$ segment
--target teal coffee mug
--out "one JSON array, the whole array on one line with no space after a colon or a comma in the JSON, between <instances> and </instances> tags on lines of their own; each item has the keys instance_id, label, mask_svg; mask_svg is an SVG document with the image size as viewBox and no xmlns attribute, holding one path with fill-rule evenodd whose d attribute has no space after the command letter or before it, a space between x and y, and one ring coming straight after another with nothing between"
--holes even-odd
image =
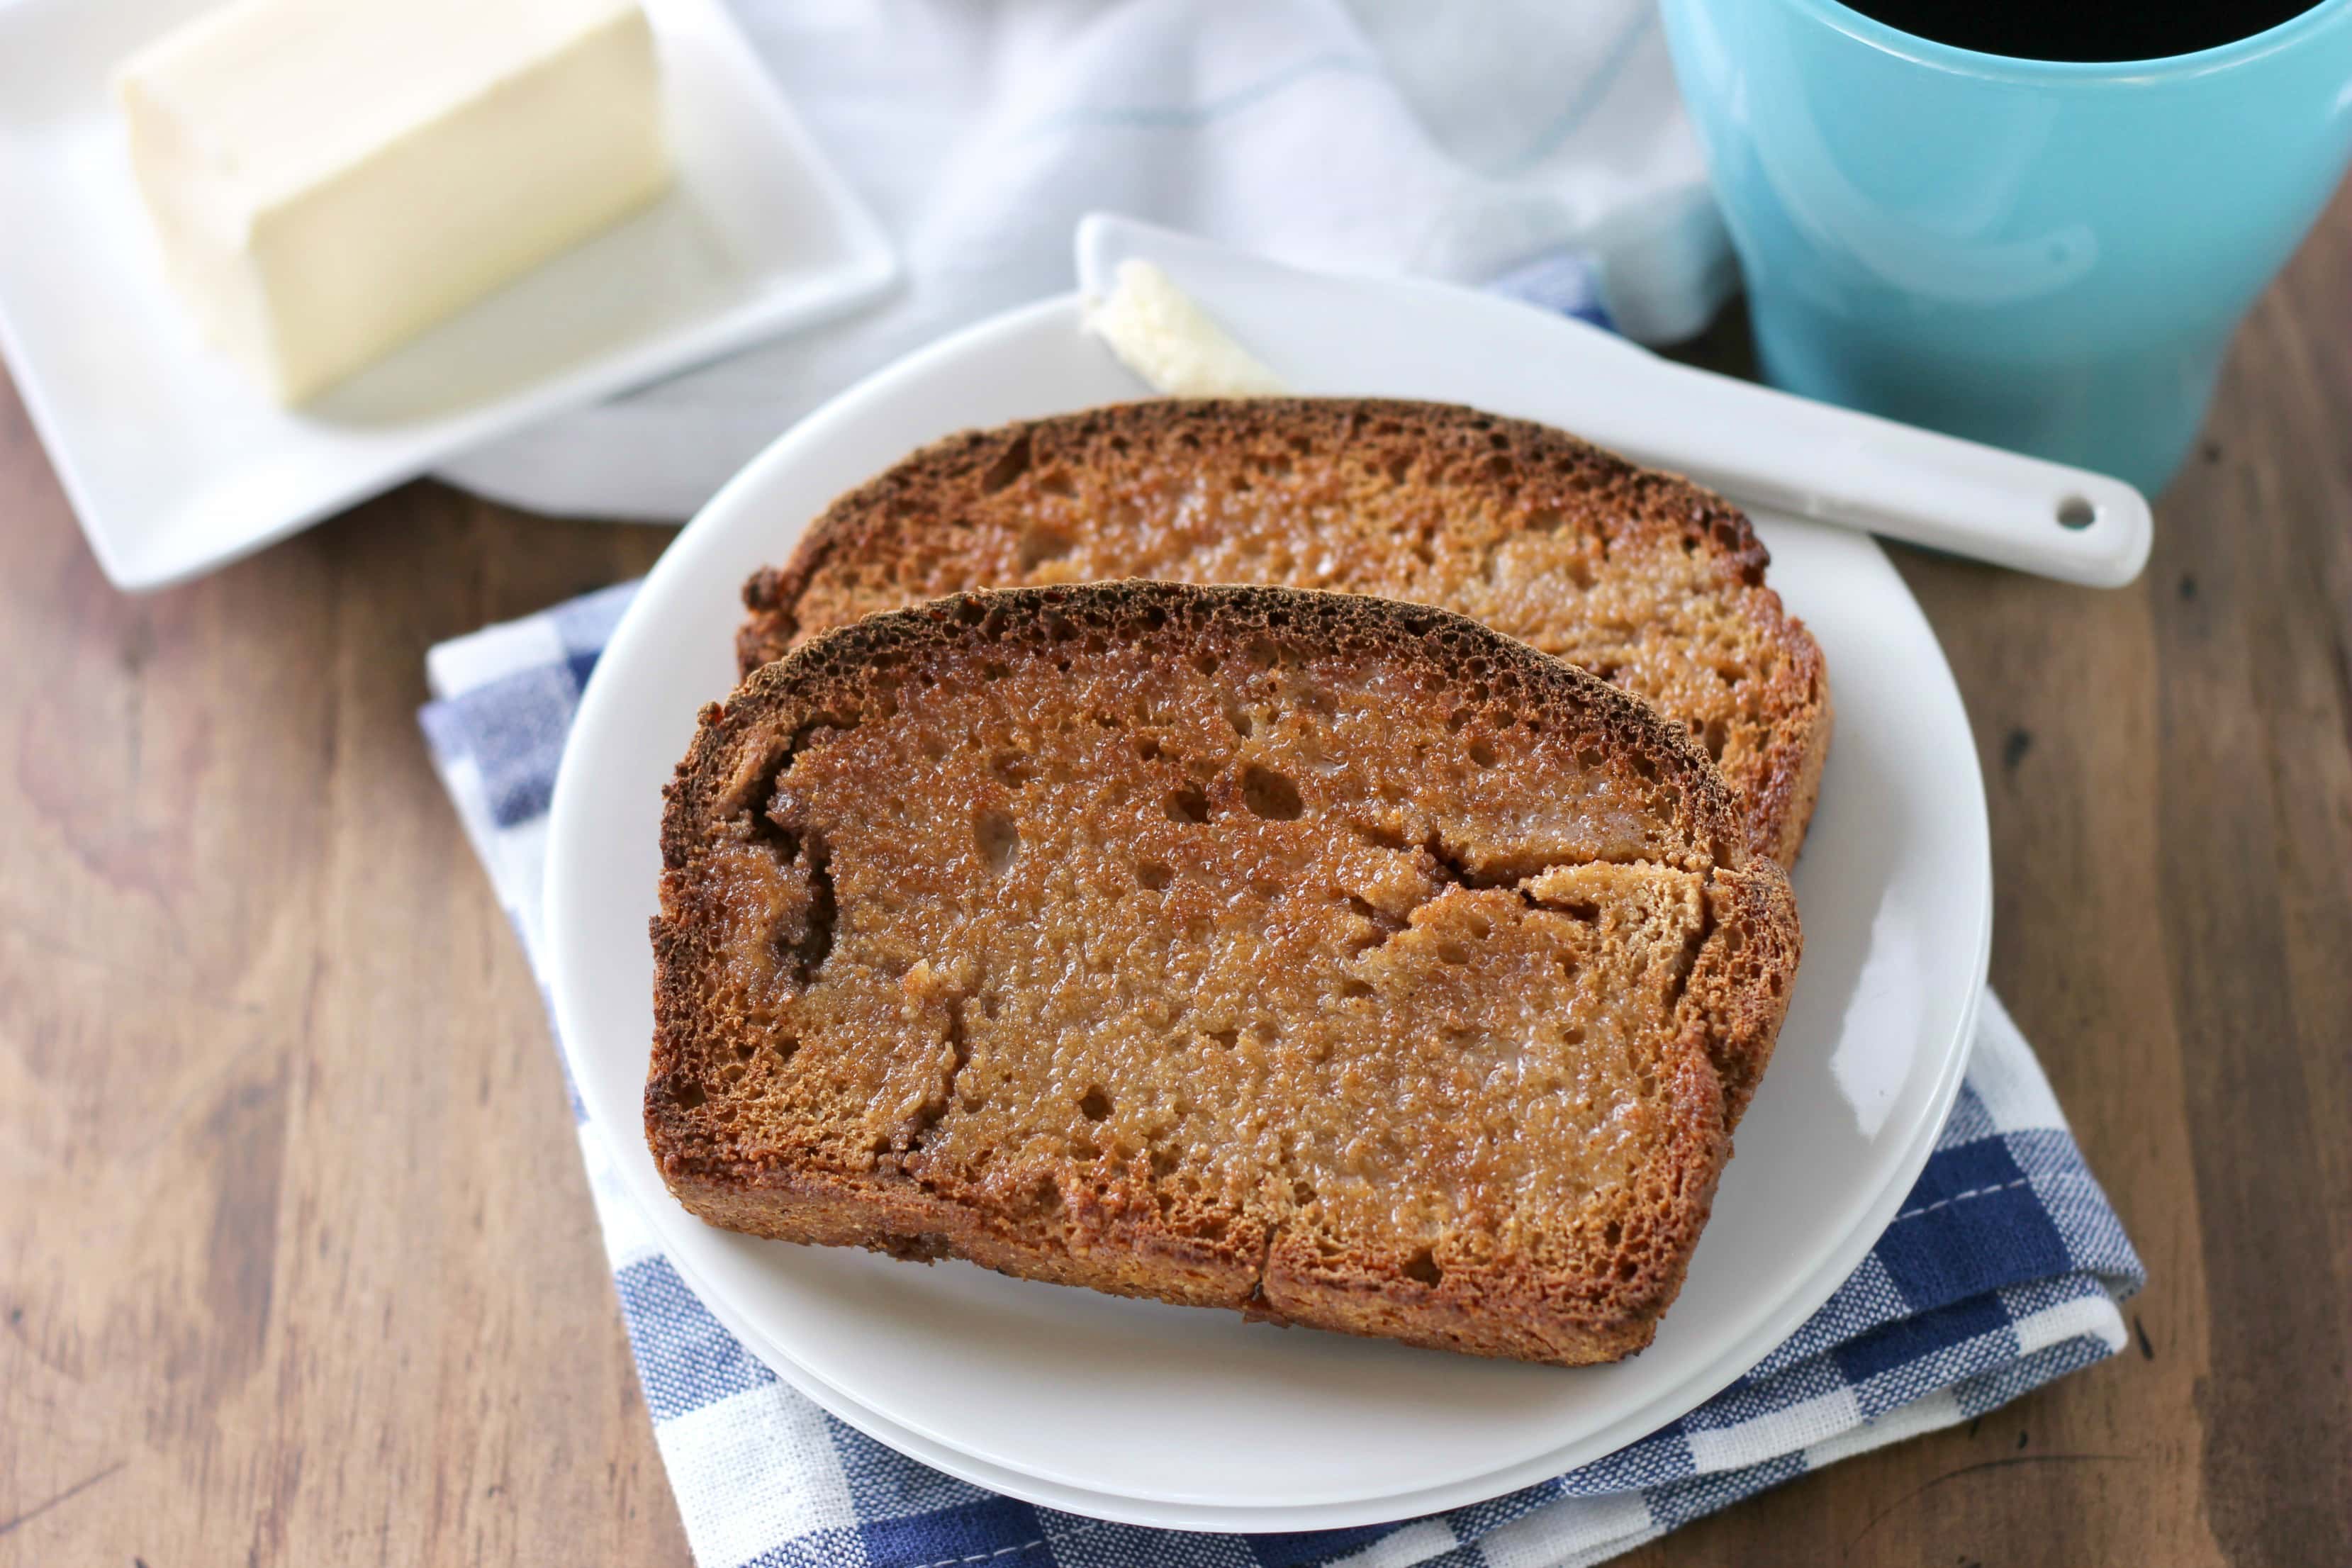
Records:
<instances>
[{"instance_id":1,"label":"teal coffee mug","mask_svg":"<svg viewBox=\"0 0 2352 1568\"><path fill-rule=\"evenodd\" d=\"M2126 64L2042 61L1980 53L1911 36L1831 0L1662 0L1666 37L1746 278L1759 357L1769 380L1793 392L2119 476L2152 494L2175 470L2196 438L2233 327L2315 220L2352 157L2352 0L2327 0L2270 29L2200 52Z\"/></svg>"}]
</instances>

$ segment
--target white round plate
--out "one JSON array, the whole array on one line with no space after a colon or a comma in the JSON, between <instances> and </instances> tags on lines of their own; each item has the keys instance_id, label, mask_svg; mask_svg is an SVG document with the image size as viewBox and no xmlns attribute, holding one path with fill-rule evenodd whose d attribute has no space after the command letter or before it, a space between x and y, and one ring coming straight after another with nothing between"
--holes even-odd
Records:
<instances>
[{"instance_id":1,"label":"white round plate","mask_svg":"<svg viewBox=\"0 0 2352 1568\"><path fill-rule=\"evenodd\" d=\"M1132 398L1139 385L1081 327L1077 302L1066 298L1011 312L956 335L870 378L795 427L730 483L662 558L612 640L585 694L554 795L547 885L548 957L559 1026L583 1099L673 1263L724 1323L785 1379L856 1426L956 1474L1035 1501L1133 1522L1225 1530L1287 1530L1377 1521L1480 1500L1595 1458L1671 1420L1738 1376L1822 1303L1861 1258L1917 1173L1958 1082L1989 952L1990 883L1982 785L1965 714L1931 630L1880 549L1864 536L1761 516L1775 585L1823 644L1840 717L1820 805L1796 881L1806 952L1773 1066L1747 1117L1685 1286L1649 1351L1610 1367L1567 1370L1482 1361L1007 1279L958 1263L922 1269L860 1252L773 1244L708 1227L669 1199L640 1135L640 1102L651 1029L648 920L656 907L658 791L691 739L698 706L729 689L742 578L782 555L826 501L923 443L958 429ZM1342 371L1328 381L1293 370L1302 391L1432 396L1538 420L1583 334L1519 306L1454 290L1397 284L1378 311L1356 314ZM1315 364L1313 342L1274 343L1286 368Z\"/></svg>"}]
</instances>

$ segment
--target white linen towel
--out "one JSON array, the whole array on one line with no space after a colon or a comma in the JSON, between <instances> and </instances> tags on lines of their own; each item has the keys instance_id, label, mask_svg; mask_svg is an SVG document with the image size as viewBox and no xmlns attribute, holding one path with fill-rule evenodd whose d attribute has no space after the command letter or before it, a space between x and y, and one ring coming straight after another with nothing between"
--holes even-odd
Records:
<instances>
[{"instance_id":1,"label":"white linen towel","mask_svg":"<svg viewBox=\"0 0 2352 1568\"><path fill-rule=\"evenodd\" d=\"M462 458L443 476L486 495L534 510L573 515L682 519L793 420L869 372L964 323L1068 288L1068 234L1087 210L1115 210L1301 265L1360 273L1423 275L1501 289L1659 342L1695 333L1728 292L1735 270L1675 90L1653 0L1490 0L1475 6L1364 0L734 0L733 11L817 139L875 210L902 252L907 282L882 303L605 404L562 416Z\"/></svg>"}]
</instances>

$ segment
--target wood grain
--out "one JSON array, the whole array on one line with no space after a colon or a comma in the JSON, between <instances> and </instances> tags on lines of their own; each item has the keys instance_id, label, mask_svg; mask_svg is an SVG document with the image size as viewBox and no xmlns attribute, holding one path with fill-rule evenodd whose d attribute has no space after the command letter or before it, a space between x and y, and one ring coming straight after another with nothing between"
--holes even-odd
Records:
<instances>
[{"instance_id":1,"label":"wood grain","mask_svg":"<svg viewBox=\"0 0 2352 1568\"><path fill-rule=\"evenodd\" d=\"M15 395L0 382L0 1565L688 1562L613 1302L535 991L426 763L412 720L431 642L644 570L668 531L535 521L427 484L407 488L184 590L126 600L99 578ZM2152 1272L2129 1310L2138 1349L1961 1428L1856 1458L1678 1532L1633 1563L2296 1564L2352 1562L2352 199L2342 199L2242 331L2200 454L2161 500L2154 563L2133 589L2100 595L1899 552L1951 658L1974 719L1991 803L1998 877L1994 981L2032 1039ZM1700 353L1737 360L1736 328Z\"/></svg>"}]
</instances>

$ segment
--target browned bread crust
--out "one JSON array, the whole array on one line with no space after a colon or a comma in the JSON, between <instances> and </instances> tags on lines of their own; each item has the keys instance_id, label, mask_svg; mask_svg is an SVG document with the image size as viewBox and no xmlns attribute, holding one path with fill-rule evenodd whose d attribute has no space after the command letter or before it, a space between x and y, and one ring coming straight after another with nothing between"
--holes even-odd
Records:
<instances>
[{"instance_id":1,"label":"browned bread crust","mask_svg":"<svg viewBox=\"0 0 2352 1568\"><path fill-rule=\"evenodd\" d=\"M1792 866L1812 811L1832 728L1831 701L1819 645L1763 581L1769 557L1743 513L1724 499L1676 477L1642 468L1555 429L1453 405L1381 400L1146 401L956 436L919 451L832 504L785 562L750 579L738 651L745 674L814 632L967 588L1141 578L1321 587L1428 604L1463 613L1651 700L1700 737L1743 800L1757 846Z\"/></svg>"},{"instance_id":2,"label":"browned bread crust","mask_svg":"<svg viewBox=\"0 0 2352 1568\"><path fill-rule=\"evenodd\" d=\"M667 794L646 1137L671 1191L707 1221L771 1237L973 1261L1016 1275L1478 1353L1570 1364L1614 1359L1646 1344L1685 1276L1741 1109L1769 1057L1799 951L1786 875L1749 848L1735 801L1688 731L1617 689L1459 616L1360 595L1137 582L966 595L816 637L709 708Z\"/></svg>"}]
</instances>

